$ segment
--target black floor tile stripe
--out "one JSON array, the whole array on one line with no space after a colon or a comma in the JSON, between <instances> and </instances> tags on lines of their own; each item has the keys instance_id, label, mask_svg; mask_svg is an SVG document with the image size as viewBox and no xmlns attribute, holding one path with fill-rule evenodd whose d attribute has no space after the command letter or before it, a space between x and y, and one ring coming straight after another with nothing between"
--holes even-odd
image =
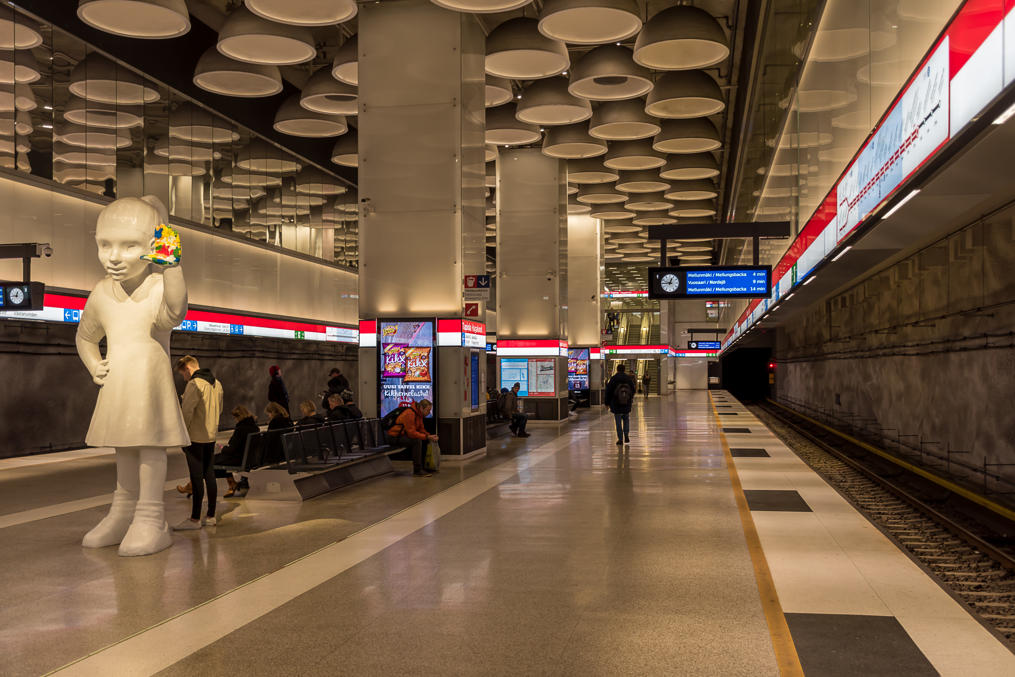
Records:
<instances>
[{"instance_id":1,"label":"black floor tile stripe","mask_svg":"<svg viewBox=\"0 0 1015 677\"><path fill-rule=\"evenodd\" d=\"M797 491L793 490L744 490L749 509L753 511L805 512L811 512L810 508Z\"/></svg>"},{"instance_id":2,"label":"black floor tile stripe","mask_svg":"<svg viewBox=\"0 0 1015 677\"><path fill-rule=\"evenodd\" d=\"M770 457L770 454L764 448L735 448L731 447L730 452L733 457L742 457L749 458L753 457L757 458L764 457Z\"/></svg>"},{"instance_id":3,"label":"black floor tile stripe","mask_svg":"<svg viewBox=\"0 0 1015 677\"><path fill-rule=\"evenodd\" d=\"M745 427L725 427L721 429L723 433L751 433L750 429Z\"/></svg>"}]
</instances>

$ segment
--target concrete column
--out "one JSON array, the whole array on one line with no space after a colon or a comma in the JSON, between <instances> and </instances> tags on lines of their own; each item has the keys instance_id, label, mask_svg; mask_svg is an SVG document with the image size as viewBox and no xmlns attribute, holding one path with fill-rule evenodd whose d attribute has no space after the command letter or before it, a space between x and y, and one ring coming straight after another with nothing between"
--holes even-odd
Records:
<instances>
[{"instance_id":1,"label":"concrete column","mask_svg":"<svg viewBox=\"0 0 1015 677\"><path fill-rule=\"evenodd\" d=\"M602 222L585 215L569 215L567 239L567 319L568 341L570 347L599 347L601 343L601 296L603 264ZM590 405L601 404L602 390L601 375L594 379L592 361L590 361L589 386ZM595 360L597 369L601 371L601 360Z\"/></svg>"},{"instance_id":2,"label":"concrete column","mask_svg":"<svg viewBox=\"0 0 1015 677\"><path fill-rule=\"evenodd\" d=\"M474 17L441 9L427 0L408 0L401 2L364 4L359 12L359 88L360 317L364 319L403 318L451 319L463 317L463 276L485 272L484 161L484 35ZM447 346L438 349L437 415L442 454L460 457L485 450L485 398L480 398L479 409L472 409L470 392L471 348ZM361 376L362 400L376 410L376 348L363 348L360 357L360 374L375 373L373 379ZM481 303L478 316L468 318L483 323L485 310ZM485 352L481 351L479 368L485 371Z\"/></svg>"},{"instance_id":3,"label":"concrete column","mask_svg":"<svg viewBox=\"0 0 1015 677\"><path fill-rule=\"evenodd\" d=\"M499 152L497 162L497 320L498 354L505 341L519 340L568 341L568 279L566 191L566 167L564 162L542 154L539 149L506 149ZM556 397L522 397L523 406L531 418L560 421L567 416L566 354L556 359Z\"/></svg>"}]
</instances>

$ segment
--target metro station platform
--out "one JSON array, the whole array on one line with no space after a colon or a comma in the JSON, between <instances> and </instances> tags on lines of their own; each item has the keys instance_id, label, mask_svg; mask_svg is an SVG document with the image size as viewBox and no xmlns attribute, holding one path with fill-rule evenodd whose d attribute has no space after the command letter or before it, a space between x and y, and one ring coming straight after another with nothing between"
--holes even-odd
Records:
<instances>
[{"instance_id":1,"label":"metro station platform","mask_svg":"<svg viewBox=\"0 0 1015 677\"><path fill-rule=\"evenodd\" d=\"M225 500L220 526L176 535L173 548L152 557L118 558L115 548L83 550L80 536L102 516L113 481L112 456L96 450L0 463L0 637L0 675L270 675L389 674L1004 675L1015 674L1015 655L766 429L745 407L720 390L636 400L630 446L616 446L611 416L586 410L576 424L532 428L532 437L492 439L486 457L422 480L399 474L368 481L300 504ZM168 519L183 518L190 504L167 486ZM179 454L170 459L170 486L186 474Z\"/></svg>"}]
</instances>

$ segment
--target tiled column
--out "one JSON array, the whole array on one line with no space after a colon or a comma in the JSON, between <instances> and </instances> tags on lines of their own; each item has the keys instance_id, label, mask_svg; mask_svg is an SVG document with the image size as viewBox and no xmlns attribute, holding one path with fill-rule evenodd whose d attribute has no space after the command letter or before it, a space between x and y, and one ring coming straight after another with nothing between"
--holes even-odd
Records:
<instances>
[{"instance_id":1,"label":"tiled column","mask_svg":"<svg viewBox=\"0 0 1015 677\"><path fill-rule=\"evenodd\" d=\"M390 318L461 319L463 314L463 276L485 273L484 162L484 36L473 16L444 10L425 0L363 4L359 14L359 88L360 318L368 320ZM459 456L485 449L485 396L473 410L471 391L472 348L447 345L437 349L437 411L442 453ZM376 412L377 348L362 348L360 358L361 387L368 391L360 398ZM485 374L485 353L479 348L479 374ZM468 318L483 323L485 310L481 303L478 316Z\"/></svg>"}]
</instances>

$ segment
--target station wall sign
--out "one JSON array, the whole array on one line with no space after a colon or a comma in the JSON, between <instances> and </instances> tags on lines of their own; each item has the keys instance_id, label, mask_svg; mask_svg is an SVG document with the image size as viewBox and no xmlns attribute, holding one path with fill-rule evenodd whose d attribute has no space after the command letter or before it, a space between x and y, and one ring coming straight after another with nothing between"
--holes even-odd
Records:
<instances>
[{"instance_id":1,"label":"station wall sign","mask_svg":"<svg viewBox=\"0 0 1015 677\"><path fill-rule=\"evenodd\" d=\"M649 279L649 298L656 299L701 298L764 298L770 295L771 266L740 266L710 267L657 267L648 269Z\"/></svg>"}]
</instances>

